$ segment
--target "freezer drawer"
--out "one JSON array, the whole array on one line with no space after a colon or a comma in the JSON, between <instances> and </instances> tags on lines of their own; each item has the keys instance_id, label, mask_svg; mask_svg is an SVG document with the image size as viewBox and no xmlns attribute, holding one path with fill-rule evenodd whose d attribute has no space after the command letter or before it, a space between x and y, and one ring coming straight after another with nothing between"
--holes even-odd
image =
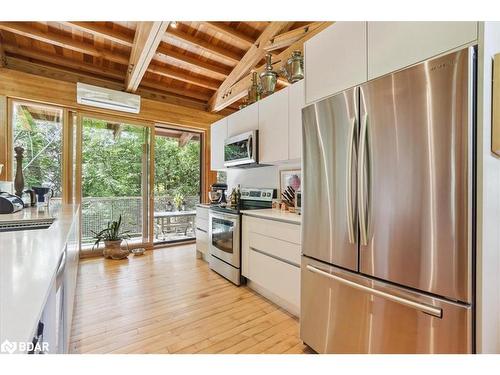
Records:
<instances>
[{"instance_id":1,"label":"freezer drawer","mask_svg":"<svg viewBox=\"0 0 500 375\"><path fill-rule=\"evenodd\" d=\"M472 311L470 306L454 303L420 294L349 272L303 256L301 268L301 339L318 353L472 353Z\"/></svg>"}]
</instances>

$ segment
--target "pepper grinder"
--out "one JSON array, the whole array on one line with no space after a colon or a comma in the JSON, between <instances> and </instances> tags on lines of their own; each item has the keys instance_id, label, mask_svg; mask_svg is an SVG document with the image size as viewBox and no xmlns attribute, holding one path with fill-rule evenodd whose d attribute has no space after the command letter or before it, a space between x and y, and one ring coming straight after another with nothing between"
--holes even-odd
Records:
<instances>
[{"instance_id":1,"label":"pepper grinder","mask_svg":"<svg viewBox=\"0 0 500 375\"><path fill-rule=\"evenodd\" d=\"M23 193L24 189L24 179L22 167L23 157L24 148L22 147L18 146L14 148L16 161L16 173L14 183L15 190L15 194L19 197L21 197Z\"/></svg>"}]
</instances>

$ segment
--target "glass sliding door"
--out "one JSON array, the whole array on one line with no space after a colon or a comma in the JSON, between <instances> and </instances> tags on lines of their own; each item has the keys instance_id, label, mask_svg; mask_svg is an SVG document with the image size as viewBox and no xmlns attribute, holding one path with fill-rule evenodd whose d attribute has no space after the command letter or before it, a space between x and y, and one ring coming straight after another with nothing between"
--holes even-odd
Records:
<instances>
[{"instance_id":1,"label":"glass sliding door","mask_svg":"<svg viewBox=\"0 0 500 375\"><path fill-rule=\"evenodd\" d=\"M200 202L201 180L201 149L200 134L193 132L184 131L156 126L154 144L154 165L155 175L153 188L154 192L154 215L153 225L154 243L169 243L195 239L195 218L196 204Z\"/></svg>"},{"instance_id":2,"label":"glass sliding door","mask_svg":"<svg viewBox=\"0 0 500 375\"><path fill-rule=\"evenodd\" d=\"M13 101L11 105L12 115L11 119L12 137L12 174L10 178L14 179L16 175L17 163L15 159L15 149L20 146L23 150L22 172L24 177L25 190L34 187L47 187L53 190L52 206L60 204L63 192L63 110L59 108L27 102L21 102Z\"/></svg>"},{"instance_id":3,"label":"glass sliding door","mask_svg":"<svg viewBox=\"0 0 500 375\"><path fill-rule=\"evenodd\" d=\"M149 158L150 130L148 126L137 125L111 119L81 116L81 184L82 234L82 247L88 249L94 241L93 233L105 228L108 222L122 217L123 230L128 230L133 243L149 243L149 218L148 214L150 165Z\"/></svg>"}]
</instances>

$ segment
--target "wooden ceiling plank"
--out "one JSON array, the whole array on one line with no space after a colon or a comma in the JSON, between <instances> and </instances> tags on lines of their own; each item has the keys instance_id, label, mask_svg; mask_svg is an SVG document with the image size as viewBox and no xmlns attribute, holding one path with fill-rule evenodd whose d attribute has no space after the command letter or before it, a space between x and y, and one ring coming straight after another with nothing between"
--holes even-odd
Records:
<instances>
[{"instance_id":1,"label":"wooden ceiling plank","mask_svg":"<svg viewBox=\"0 0 500 375\"><path fill-rule=\"evenodd\" d=\"M110 51L99 50L93 47L93 45L75 40L70 37L50 32L44 32L35 28L34 28L23 22L0 22L0 29L32 39L82 53L98 57L111 61L127 65L129 60L126 56L117 54Z\"/></svg>"},{"instance_id":2,"label":"wooden ceiling plank","mask_svg":"<svg viewBox=\"0 0 500 375\"><path fill-rule=\"evenodd\" d=\"M218 56L235 64L239 63L241 56L237 54L215 45L209 42L191 35L172 28L167 29L167 35L176 39L180 41L200 48L210 53Z\"/></svg>"},{"instance_id":3,"label":"wooden ceiling plank","mask_svg":"<svg viewBox=\"0 0 500 375\"><path fill-rule=\"evenodd\" d=\"M99 25L94 22L75 22L61 21L60 23L70 27L74 29L89 33L95 36L101 37L116 43L130 47L132 46L134 37L124 33Z\"/></svg>"},{"instance_id":4,"label":"wooden ceiling plank","mask_svg":"<svg viewBox=\"0 0 500 375\"><path fill-rule=\"evenodd\" d=\"M186 73L169 68L164 66L156 65L151 64L148 69L148 71L157 74L185 82L191 84L209 89L216 91L221 83L211 80L207 80L196 77Z\"/></svg>"},{"instance_id":5,"label":"wooden ceiling plank","mask_svg":"<svg viewBox=\"0 0 500 375\"><path fill-rule=\"evenodd\" d=\"M136 91L155 53L169 24L169 21L156 21L152 22L138 22L136 32L134 39L125 81L126 91L132 92Z\"/></svg>"},{"instance_id":6,"label":"wooden ceiling plank","mask_svg":"<svg viewBox=\"0 0 500 375\"><path fill-rule=\"evenodd\" d=\"M157 54L161 54L171 58L185 63L191 66L205 71L211 74L214 73L224 78L230 75L231 69L227 69L201 60L197 58L194 58L184 54L168 49L167 44L163 42L158 46Z\"/></svg>"},{"instance_id":7,"label":"wooden ceiling plank","mask_svg":"<svg viewBox=\"0 0 500 375\"><path fill-rule=\"evenodd\" d=\"M279 49L287 47L304 37L308 32L314 31L317 27L321 26L322 22L314 22L310 24L296 29L285 32L281 34L277 35L266 43L263 48L269 52Z\"/></svg>"},{"instance_id":8,"label":"wooden ceiling plank","mask_svg":"<svg viewBox=\"0 0 500 375\"><path fill-rule=\"evenodd\" d=\"M266 45L270 40L282 31L290 27L293 22L271 22L263 31L255 43L245 54L230 74L209 101L209 107L212 108L218 107L219 102L222 100L226 93L227 89L237 82L240 78L246 74L260 62L267 52L261 47Z\"/></svg>"},{"instance_id":9,"label":"wooden ceiling plank","mask_svg":"<svg viewBox=\"0 0 500 375\"><path fill-rule=\"evenodd\" d=\"M250 48L255 42L255 39L221 22L202 22L207 26L212 29L233 38L237 39L238 41L246 46L246 48Z\"/></svg>"},{"instance_id":10,"label":"wooden ceiling plank","mask_svg":"<svg viewBox=\"0 0 500 375\"><path fill-rule=\"evenodd\" d=\"M5 45L5 51L9 54L20 56L53 64L65 66L73 69L77 69L92 73L101 75L122 81L124 77L124 72L108 68L94 64L90 64L78 61L54 54L50 54L32 49L29 50L10 45Z\"/></svg>"},{"instance_id":11,"label":"wooden ceiling plank","mask_svg":"<svg viewBox=\"0 0 500 375\"><path fill-rule=\"evenodd\" d=\"M241 99L245 96L251 83L251 72L243 78L229 88L230 93L229 93L222 98L215 99L215 94L209 102L209 109L216 112ZM293 51L298 50L303 51L303 45L305 41L323 30L327 27L333 24L333 22L322 22L320 25L295 42L282 52L272 58L273 65L275 70L279 70L281 66L283 66ZM255 69L258 73L262 72L266 66L263 65Z\"/></svg>"}]
</instances>

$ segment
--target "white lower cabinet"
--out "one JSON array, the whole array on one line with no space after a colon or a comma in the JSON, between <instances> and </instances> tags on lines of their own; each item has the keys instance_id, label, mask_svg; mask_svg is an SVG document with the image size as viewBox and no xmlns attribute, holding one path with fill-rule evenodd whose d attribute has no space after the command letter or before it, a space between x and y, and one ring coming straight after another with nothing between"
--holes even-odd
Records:
<instances>
[{"instance_id":1,"label":"white lower cabinet","mask_svg":"<svg viewBox=\"0 0 500 375\"><path fill-rule=\"evenodd\" d=\"M300 235L300 225L243 215L242 224L242 274L249 280L247 285L293 314L298 316L300 311L300 260L301 256Z\"/></svg>"},{"instance_id":2,"label":"white lower cabinet","mask_svg":"<svg viewBox=\"0 0 500 375\"><path fill-rule=\"evenodd\" d=\"M197 206L196 209L196 221L195 219L196 227L196 248L198 257L202 258L207 260L208 254L208 219L208 208Z\"/></svg>"}]
</instances>

